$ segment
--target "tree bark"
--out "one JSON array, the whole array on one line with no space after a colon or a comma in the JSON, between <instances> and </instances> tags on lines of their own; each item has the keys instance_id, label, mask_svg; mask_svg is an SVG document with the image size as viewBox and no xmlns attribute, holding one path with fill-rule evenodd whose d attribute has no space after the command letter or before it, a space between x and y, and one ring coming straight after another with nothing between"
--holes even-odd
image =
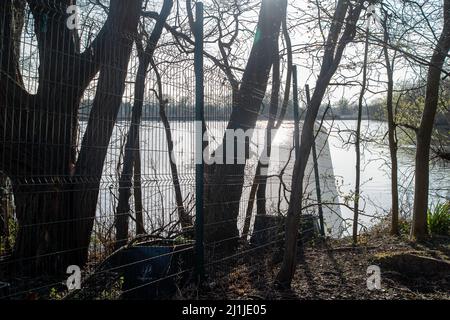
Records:
<instances>
[{"instance_id":1,"label":"tree bark","mask_svg":"<svg viewBox=\"0 0 450 320\"><path fill-rule=\"evenodd\" d=\"M107 49L105 53L105 59L101 67L96 94L80 152L76 165L75 178L82 177L89 177L88 181L77 185L74 195L74 211L77 217L76 228L78 232L76 244L78 248L83 248L75 258L79 265L84 265L87 260L89 243L96 211L104 162L111 137L122 101L125 84L132 47L137 31L137 26L141 10L141 1L127 2L126 8L120 8L126 11L126 15L121 11L113 12L119 7L111 7L111 13L120 17L117 25L111 26L110 33L110 40L107 44Z\"/></svg>"},{"instance_id":2,"label":"tree bark","mask_svg":"<svg viewBox=\"0 0 450 320\"><path fill-rule=\"evenodd\" d=\"M389 43L389 33L387 25L387 14L386 18L383 22L384 32L384 39L383 50L385 59L387 79L387 99L386 103L388 123L388 136L390 153L391 163L391 196L392 208L391 229L390 231L392 235L399 235L399 215L398 182L398 169L397 152L398 146L397 142L396 129L395 116L393 102L393 96L394 82L393 78L394 68L393 63L389 57L388 45Z\"/></svg>"},{"instance_id":3,"label":"tree bark","mask_svg":"<svg viewBox=\"0 0 450 320\"><path fill-rule=\"evenodd\" d=\"M441 71L448 54L450 47L450 0L443 0L444 27L438 42L433 52L427 78L427 85L424 109L420 125L417 134L417 139L415 167L415 184L413 222L411 230L411 239L422 240L428 236L427 216L428 206L429 178L429 165L431 138L439 97L439 88Z\"/></svg>"}]
</instances>

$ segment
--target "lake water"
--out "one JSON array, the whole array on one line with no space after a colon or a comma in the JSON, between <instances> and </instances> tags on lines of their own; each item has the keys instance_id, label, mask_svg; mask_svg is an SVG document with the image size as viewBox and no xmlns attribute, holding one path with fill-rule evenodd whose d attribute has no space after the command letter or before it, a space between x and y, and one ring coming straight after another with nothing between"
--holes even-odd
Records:
<instances>
[{"instance_id":1,"label":"lake water","mask_svg":"<svg viewBox=\"0 0 450 320\"><path fill-rule=\"evenodd\" d=\"M363 138L376 137L375 141L366 141L362 150L362 158L361 187L364 211L368 215L373 217L363 217L363 222L368 226L389 213L391 205L390 170L390 156L387 144L378 142L386 138L387 123L375 121L363 121L362 126ZM326 126L331 132L328 142L330 146L334 171L343 194L351 192L354 188L356 156L353 145L347 145L343 142L348 140L350 135L347 130L355 130L357 121L345 121L327 122ZM398 153L400 206L402 215L408 217L412 211L414 190L415 146L400 146ZM433 206L440 202L450 201L450 165L442 161L433 161L430 165L429 205ZM343 215L351 218L352 213L344 206Z\"/></svg>"},{"instance_id":2,"label":"lake water","mask_svg":"<svg viewBox=\"0 0 450 320\"><path fill-rule=\"evenodd\" d=\"M347 233L353 214L350 208L353 204L351 199L355 177L355 155L354 146L346 142L351 140L351 132L356 126L356 120L327 121L318 135L316 148L319 155L319 171L323 202L328 203L324 208L325 219L329 233L335 236ZM141 137L142 185L145 221L148 229L154 229L165 226L176 220L174 195L168 158L165 134L161 123L153 121L145 121L142 126ZM369 227L389 213L391 204L389 168L389 150L387 145L379 142L384 137L387 130L387 123L374 121L363 121L362 127L363 137L372 139L363 143L362 153L361 194L361 206L365 215L361 217L362 227ZM278 132L274 141L274 156L270 163L269 174L273 176L268 180L267 197L268 211L272 214L283 213L287 209L294 156L291 152L293 144L293 122L286 122ZM97 218L99 232L111 231L111 218L117 204L117 189L120 164L122 160L121 151L128 125L124 122L117 124L108 151L99 200ZM193 122L172 121L171 125L175 149L174 155L178 165L183 195L189 209L193 208L195 184L194 147L194 134L195 126ZM406 216L411 212L413 200L414 162L414 147L402 147L399 151L399 177L401 210ZM450 166L442 162L435 162L431 164L430 179L430 205L450 199ZM251 144L253 153L247 163L245 183L240 212L240 226L244 217L258 155L263 150L265 121L259 121ZM306 172L304 200L309 212L317 212L313 166L311 158ZM222 121L208 121L208 129L211 135L211 145L216 148L220 143L226 124ZM284 167L284 173L282 177L284 184L280 183L279 175ZM81 123L81 130L85 130L85 124Z\"/></svg>"}]
</instances>

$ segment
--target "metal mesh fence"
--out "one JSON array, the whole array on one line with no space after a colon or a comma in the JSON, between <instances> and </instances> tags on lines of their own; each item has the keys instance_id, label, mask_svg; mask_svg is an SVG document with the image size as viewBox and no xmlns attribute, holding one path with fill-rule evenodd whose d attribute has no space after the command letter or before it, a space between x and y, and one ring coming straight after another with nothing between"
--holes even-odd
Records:
<instances>
[{"instance_id":1,"label":"metal mesh fence","mask_svg":"<svg viewBox=\"0 0 450 320\"><path fill-rule=\"evenodd\" d=\"M66 282L60 279L70 265L82 265L83 290L70 292L69 297L88 298L114 298L117 293L129 298L150 297L161 298L194 279L196 234L193 227L195 223L195 147L196 143L195 102L196 79L193 52L179 52L174 42L157 48L144 75L145 84L142 99L137 89L142 78L139 70L147 56L135 42L135 35L108 25L106 13L100 8L88 5L83 11L100 10L96 15L83 16L78 38L65 29L66 15L57 5L45 7L45 3L24 6L20 28L13 28L14 15L10 1L4 1L0 9L2 27L1 42L1 71L0 132L2 238L0 250L0 275L9 289L1 292L1 298L50 297L66 290ZM243 177L228 170L227 181L205 181L205 189L213 189L220 185L224 195L243 179L242 191L232 223L238 231L234 236L205 244L205 264L208 277L228 272L238 260L267 247L280 247L283 231L283 215L287 209L294 156L293 145L294 124L289 120L281 127L273 144L277 146L270 160L265 196L267 217L261 217L259 229L254 231L256 207L249 199L262 200L252 193L256 168L265 145L268 116L261 116L250 143ZM222 146L233 104L233 92L223 73L212 65L204 64L204 115L211 155ZM311 213L316 216L313 167L308 172L306 198L311 197ZM341 223L338 208L331 205L327 226L338 234ZM328 167L319 167L325 182L334 186L334 178ZM110 31L114 43L97 43L96 35ZM231 224L228 219L219 219L204 227L226 228ZM317 148L319 155L327 154L326 134L322 134ZM220 250L222 243L237 243L232 252ZM205 203L206 213L209 207L228 205L224 201ZM129 142L131 132L137 128L137 140ZM266 93L260 92L263 101ZM314 228L314 221L308 228Z\"/></svg>"}]
</instances>

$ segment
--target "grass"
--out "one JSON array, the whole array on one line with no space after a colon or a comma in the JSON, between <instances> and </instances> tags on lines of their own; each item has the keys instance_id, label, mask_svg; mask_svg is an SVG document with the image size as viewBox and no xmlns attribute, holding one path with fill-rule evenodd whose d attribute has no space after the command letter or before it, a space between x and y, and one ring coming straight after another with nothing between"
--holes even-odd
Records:
<instances>
[{"instance_id":1,"label":"grass","mask_svg":"<svg viewBox=\"0 0 450 320\"><path fill-rule=\"evenodd\" d=\"M435 207L428 210L428 214L427 219L428 223L429 231L432 235L439 235L448 236L450 229L450 201L445 203L438 203Z\"/></svg>"}]
</instances>

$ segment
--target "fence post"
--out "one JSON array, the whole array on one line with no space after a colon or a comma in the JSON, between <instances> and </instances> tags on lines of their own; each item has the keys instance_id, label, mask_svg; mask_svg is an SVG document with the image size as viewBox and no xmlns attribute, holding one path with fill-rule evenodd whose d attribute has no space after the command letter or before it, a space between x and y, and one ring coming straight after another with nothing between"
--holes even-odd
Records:
<instances>
[{"instance_id":1,"label":"fence post","mask_svg":"<svg viewBox=\"0 0 450 320\"><path fill-rule=\"evenodd\" d=\"M203 2L196 2L196 8L195 35L195 56L194 58L196 82L196 105L195 110L196 126L195 138L196 136L196 158L196 205L195 240L196 264L196 275L201 282L204 278L204 204L204 161L203 157L204 113L204 81L203 58Z\"/></svg>"},{"instance_id":2,"label":"fence post","mask_svg":"<svg viewBox=\"0 0 450 320\"><path fill-rule=\"evenodd\" d=\"M294 117L294 142L295 152L296 158L298 158L300 149L300 131L299 127L300 123L299 106L298 93L297 69L297 66L294 65L293 68L293 105L294 111L293 109Z\"/></svg>"},{"instance_id":3,"label":"fence post","mask_svg":"<svg viewBox=\"0 0 450 320\"><path fill-rule=\"evenodd\" d=\"M320 180L317 153L315 139L314 137L312 148L314 167L315 180L316 190L316 195L318 203L319 216L320 230L321 236L324 237L325 235L324 225L323 212L321 194ZM310 89L308 84L307 83L305 87L307 102L307 108L311 107L310 106Z\"/></svg>"}]
</instances>

